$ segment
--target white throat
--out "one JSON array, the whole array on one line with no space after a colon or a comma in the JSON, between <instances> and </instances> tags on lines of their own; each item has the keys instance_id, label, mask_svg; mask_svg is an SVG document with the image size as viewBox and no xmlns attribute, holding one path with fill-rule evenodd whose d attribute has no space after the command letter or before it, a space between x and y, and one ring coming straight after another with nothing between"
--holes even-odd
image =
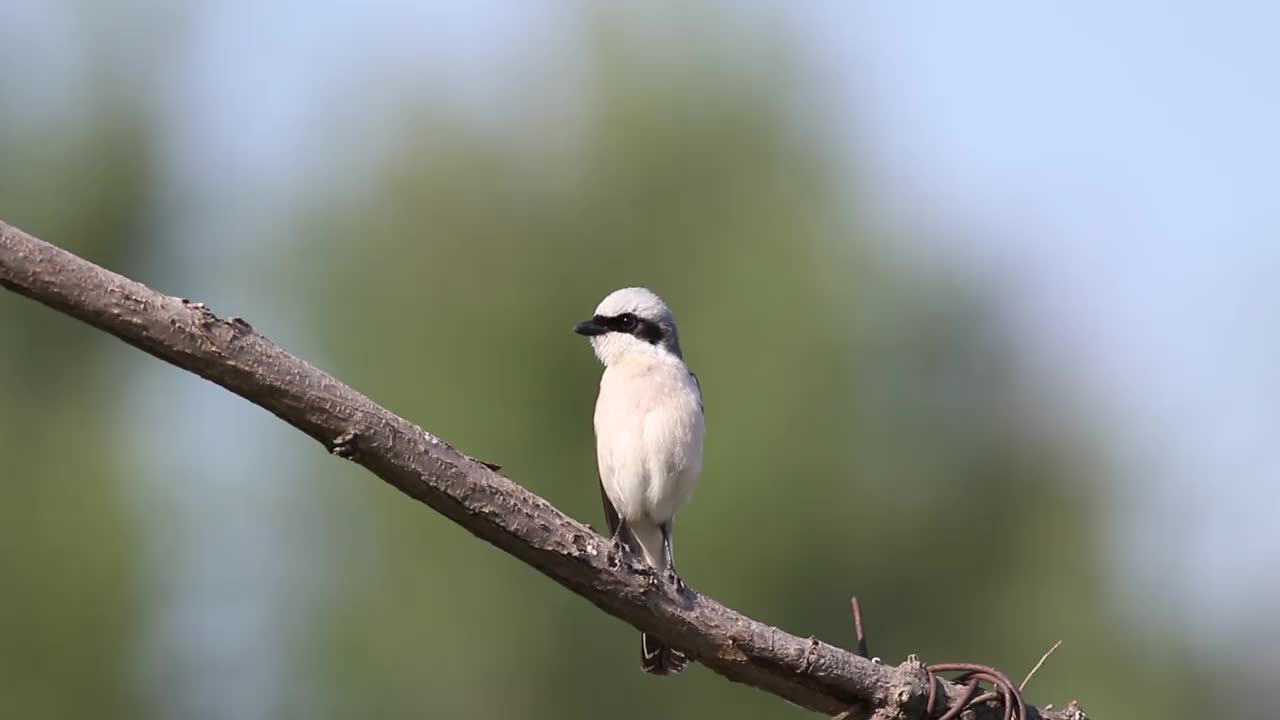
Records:
<instances>
[{"instance_id":1,"label":"white throat","mask_svg":"<svg viewBox=\"0 0 1280 720\"><path fill-rule=\"evenodd\" d=\"M594 353L603 365L607 367L617 364L627 359L648 358L656 360L667 359L682 362L677 345L675 351L663 344L653 344L630 335L619 333L607 333L590 339Z\"/></svg>"}]
</instances>

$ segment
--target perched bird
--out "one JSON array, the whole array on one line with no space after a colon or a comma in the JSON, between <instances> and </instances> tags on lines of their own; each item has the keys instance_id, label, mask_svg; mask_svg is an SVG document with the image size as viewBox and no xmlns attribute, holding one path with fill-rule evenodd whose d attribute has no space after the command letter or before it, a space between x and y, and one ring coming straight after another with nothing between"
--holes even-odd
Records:
<instances>
[{"instance_id":1,"label":"perched bird","mask_svg":"<svg viewBox=\"0 0 1280 720\"><path fill-rule=\"evenodd\" d=\"M604 366L594 417L599 479L607 522L615 542L640 557L662 577L683 589L672 558L672 533L675 514L688 501L696 485L702 466L704 427L703 404L698 380L684 363L673 313L659 296L648 289L635 287L615 290L600 303L591 319L578 324L574 331L589 338L595 353ZM647 634L642 635L641 669L661 676L681 671L687 663L686 655Z\"/></svg>"}]
</instances>

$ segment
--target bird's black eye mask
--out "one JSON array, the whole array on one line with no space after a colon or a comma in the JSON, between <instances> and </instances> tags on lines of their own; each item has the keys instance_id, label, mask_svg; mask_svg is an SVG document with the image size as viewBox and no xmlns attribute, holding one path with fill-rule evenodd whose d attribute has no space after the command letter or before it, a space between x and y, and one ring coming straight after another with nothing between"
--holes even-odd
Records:
<instances>
[{"instance_id":1,"label":"bird's black eye mask","mask_svg":"<svg viewBox=\"0 0 1280 720\"><path fill-rule=\"evenodd\" d=\"M639 317L632 313L624 313L614 316L595 315L590 321L579 324L576 330L581 334L588 335L597 335L609 332L616 332L624 334L629 334L652 344L656 344L662 341L666 335L665 330L656 322Z\"/></svg>"}]
</instances>

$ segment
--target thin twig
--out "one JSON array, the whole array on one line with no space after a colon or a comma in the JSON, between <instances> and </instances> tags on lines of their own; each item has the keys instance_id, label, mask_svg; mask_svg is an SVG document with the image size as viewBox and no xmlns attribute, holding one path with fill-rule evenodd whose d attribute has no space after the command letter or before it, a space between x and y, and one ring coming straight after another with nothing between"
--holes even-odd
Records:
<instances>
[{"instance_id":1,"label":"thin twig","mask_svg":"<svg viewBox=\"0 0 1280 720\"><path fill-rule=\"evenodd\" d=\"M862 611L859 598L855 595L851 600L857 644L856 653L865 659L870 657L866 637Z\"/></svg>"},{"instance_id":2,"label":"thin twig","mask_svg":"<svg viewBox=\"0 0 1280 720\"><path fill-rule=\"evenodd\" d=\"M1049 657L1061 645L1063 641L1059 640L1043 655L1037 663L1030 671L1017 688L1021 692Z\"/></svg>"}]
</instances>

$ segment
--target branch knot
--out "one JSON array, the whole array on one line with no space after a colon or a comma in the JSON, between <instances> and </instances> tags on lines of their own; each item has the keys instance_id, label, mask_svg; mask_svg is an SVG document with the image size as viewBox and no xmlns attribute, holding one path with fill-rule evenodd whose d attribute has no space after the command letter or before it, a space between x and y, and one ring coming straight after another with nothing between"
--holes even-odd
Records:
<instances>
[{"instance_id":1,"label":"branch knot","mask_svg":"<svg viewBox=\"0 0 1280 720\"><path fill-rule=\"evenodd\" d=\"M358 452L357 441L359 436L354 430L348 430L337 437L330 445L330 452L336 456L346 459L351 460L355 458Z\"/></svg>"}]
</instances>

